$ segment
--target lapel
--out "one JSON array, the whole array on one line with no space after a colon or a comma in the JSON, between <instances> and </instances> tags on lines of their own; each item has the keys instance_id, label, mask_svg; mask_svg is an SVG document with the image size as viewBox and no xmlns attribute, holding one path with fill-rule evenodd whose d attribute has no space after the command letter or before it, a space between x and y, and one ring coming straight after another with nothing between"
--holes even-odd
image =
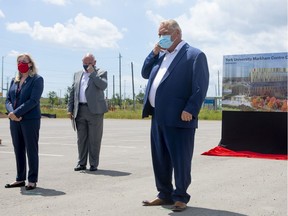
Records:
<instances>
[{"instance_id":1,"label":"lapel","mask_svg":"<svg viewBox=\"0 0 288 216\"><path fill-rule=\"evenodd\" d=\"M187 51L187 43L185 43L179 51L178 53L173 60L168 68L161 81L159 84L159 85L172 73L175 66L176 66L183 56Z\"/></svg>"},{"instance_id":2,"label":"lapel","mask_svg":"<svg viewBox=\"0 0 288 216\"><path fill-rule=\"evenodd\" d=\"M29 87L31 85L33 78L33 77L28 76L23 83L21 87L21 89L19 93L24 89ZM17 85L15 82L16 86L16 90L15 88L16 92L14 93L17 93L18 87L20 84L18 81Z\"/></svg>"},{"instance_id":3,"label":"lapel","mask_svg":"<svg viewBox=\"0 0 288 216\"><path fill-rule=\"evenodd\" d=\"M90 79L89 77L87 84L87 88L85 89L88 89L88 87L92 81L91 77Z\"/></svg>"},{"instance_id":4,"label":"lapel","mask_svg":"<svg viewBox=\"0 0 288 216\"><path fill-rule=\"evenodd\" d=\"M11 86L14 92L14 97L17 98L18 97L17 93L19 84L19 82L17 83L16 84L14 79L13 83L14 81L14 84Z\"/></svg>"},{"instance_id":5,"label":"lapel","mask_svg":"<svg viewBox=\"0 0 288 216\"><path fill-rule=\"evenodd\" d=\"M77 86L76 87L78 93L80 90L81 81L83 74L83 72L81 71L79 71L76 76L75 79L75 83Z\"/></svg>"}]
</instances>

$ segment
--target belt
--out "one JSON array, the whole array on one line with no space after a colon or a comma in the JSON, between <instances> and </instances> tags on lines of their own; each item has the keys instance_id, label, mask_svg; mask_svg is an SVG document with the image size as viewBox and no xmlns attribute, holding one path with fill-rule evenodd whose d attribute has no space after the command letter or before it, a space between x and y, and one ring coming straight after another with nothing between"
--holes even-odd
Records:
<instances>
[{"instance_id":1,"label":"belt","mask_svg":"<svg viewBox=\"0 0 288 216\"><path fill-rule=\"evenodd\" d=\"M87 106L87 103L79 103L79 105L86 106Z\"/></svg>"}]
</instances>

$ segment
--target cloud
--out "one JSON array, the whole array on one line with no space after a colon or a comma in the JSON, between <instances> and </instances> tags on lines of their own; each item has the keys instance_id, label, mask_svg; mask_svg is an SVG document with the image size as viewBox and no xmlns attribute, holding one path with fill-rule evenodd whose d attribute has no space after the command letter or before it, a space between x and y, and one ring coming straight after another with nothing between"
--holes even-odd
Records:
<instances>
[{"instance_id":1,"label":"cloud","mask_svg":"<svg viewBox=\"0 0 288 216\"><path fill-rule=\"evenodd\" d=\"M16 57L17 56L21 53L20 52L13 50L12 50L6 55L9 56Z\"/></svg>"},{"instance_id":2,"label":"cloud","mask_svg":"<svg viewBox=\"0 0 288 216\"><path fill-rule=\"evenodd\" d=\"M64 6L68 4L69 2L70 4L70 0L43 0L43 2L50 4L59 5L60 6Z\"/></svg>"},{"instance_id":3,"label":"cloud","mask_svg":"<svg viewBox=\"0 0 288 216\"><path fill-rule=\"evenodd\" d=\"M183 0L156 0L156 4L160 6L164 6L175 3L183 3Z\"/></svg>"},{"instance_id":4,"label":"cloud","mask_svg":"<svg viewBox=\"0 0 288 216\"><path fill-rule=\"evenodd\" d=\"M35 40L57 44L68 47L79 49L91 49L92 46L94 50L95 49L106 48L117 48L118 46L117 41L123 38L122 33L111 23L105 19L103 19L96 17L89 18L80 13L75 18L70 20L65 24L57 23L50 27L42 26L40 22L34 22L34 26L30 26L27 22L11 23L7 23L7 30L17 33L27 34Z\"/></svg>"},{"instance_id":5,"label":"cloud","mask_svg":"<svg viewBox=\"0 0 288 216\"><path fill-rule=\"evenodd\" d=\"M0 18L5 18L5 14L3 13L1 9L0 10Z\"/></svg>"},{"instance_id":6,"label":"cloud","mask_svg":"<svg viewBox=\"0 0 288 216\"><path fill-rule=\"evenodd\" d=\"M65 6L69 4L74 2L76 4L82 4L86 2L91 5L101 5L101 4L103 0L41 0L44 2L50 4L61 6Z\"/></svg>"},{"instance_id":7,"label":"cloud","mask_svg":"<svg viewBox=\"0 0 288 216\"><path fill-rule=\"evenodd\" d=\"M265 0L235 0L231 1L223 0L212 1L204 0L199 0L195 3L187 6L189 12L173 18L178 22L182 29L183 35L183 39L191 45L201 49L206 53L208 61L210 73L210 96L218 82L218 70L222 74L223 55L246 54L281 52L288 50L287 37L288 32L287 27L287 2L284 0L277 0L273 1ZM147 11L146 15L158 28L159 22L162 18L162 14L155 14L151 11Z\"/></svg>"},{"instance_id":8,"label":"cloud","mask_svg":"<svg viewBox=\"0 0 288 216\"><path fill-rule=\"evenodd\" d=\"M157 29L161 21L163 21L165 18L160 15L154 14L153 13L151 10L147 10L149 11L146 11L146 15L148 19L152 21L157 27Z\"/></svg>"},{"instance_id":9,"label":"cloud","mask_svg":"<svg viewBox=\"0 0 288 216\"><path fill-rule=\"evenodd\" d=\"M78 0L82 2L81 3L84 1L87 1L88 3L88 4L96 6L94 5L98 6L101 5L103 0Z\"/></svg>"},{"instance_id":10,"label":"cloud","mask_svg":"<svg viewBox=\"0 0 288 216\"><path fill-rule=\"evenodd\" d=\"M276 52L288 50L287 41L287 14L285 4L283 0L275 0L274 2L258 0L253 1L247 0L235 0L231 3L224 0L212 1L200 1L195 5L190 8L190 12L175 19L182 25L184 39L206 51L210 55L213 67L216 64L220 66L223 62L219 62L219 57L229 54L242 54L268 52Z\"/></svg>"},{"instance_id":11,"label":"cloud","mask_svg":"<svg viewBox=\"0 0 288 216\"><path fill-rule=\"evenodd\" d=\"M28 25L30 24L24 21L16 23L7 23L6 27L8 31L17 32L17 33L30 34L30 33L33 29Z\"/></svg>"}]
</instances>

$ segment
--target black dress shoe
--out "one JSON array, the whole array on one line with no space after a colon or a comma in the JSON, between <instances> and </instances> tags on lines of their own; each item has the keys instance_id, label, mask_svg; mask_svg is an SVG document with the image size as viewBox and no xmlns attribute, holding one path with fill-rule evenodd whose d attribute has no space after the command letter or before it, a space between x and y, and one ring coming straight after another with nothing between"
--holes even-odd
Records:
<instances>
[{"instance_id":1,"label":"black dress shoe","mask_svg":"<svg viewBox=\"0 0 288 216\"><path fill-rule=\"evenodd\" d=\"M86 170L86 166L82 165L77 165L74 169L74 171L77 171Z\"/></svg>"},{"instance_id":2,"label":"black dress shoe","mask_svg":"<svg viewBox=\"0 0 288 216\"><path fill-rule=\"evenodd\" d=\"M12 188L25 186L25 181L23 181L19 183L7 184L6 183L5 188Z\"/></svg>"},{"instance_id":3,"label":"black dress shoe","mask_svg":"<svg viewBox=\"0 0 288 216\"><path fill-rule=\"evenodd\" d=\"M90 169L88 170L93 171L97 171L98 169L94 166L90 166Z\"/></svg>"},{"instance_id":4,"label":"black dress shoe","mask_svg":"<svg viewBox=\"0 0 288 216\"><path fill-rule=\"evenodd\" d=\"M37 184L35 183L32 185L26 185L25 188L27 190L32 190L36 188Z\"/></svg>"}]
</instances>

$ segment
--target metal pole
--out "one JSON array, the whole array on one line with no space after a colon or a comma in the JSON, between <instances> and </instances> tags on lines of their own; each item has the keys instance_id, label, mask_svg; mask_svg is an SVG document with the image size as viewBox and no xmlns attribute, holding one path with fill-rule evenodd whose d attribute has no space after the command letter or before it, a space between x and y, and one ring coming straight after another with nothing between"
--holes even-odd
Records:
<instances>
[{"instance_id":1,"label":"metal pole","mask_svg":"<svg viewBox=\"0 0 288 216\"><path fill-rule=\"evenodd\" d=\"M132 94L133 98L132 96L133 100L133 108L135 111L135 99L134 84L134 79L133 66L133 62L131 62L131 66L132 80Z\"/></svg>"},{"instance_id":2,"label":"metal pole","mask_svg":"<svg viewBox=\"0 0 288 216\"><path fill-rule=\"evenodd\" d=\"M4 97L3 91L4 87L3 89L3 84L4 74L3 76L4 72L4 56L2 56L2 85L1 86L2 90L1 88L2 98Z\"/></svg>"},{"instance_id":3,"label":"metal pole","mask_svg":"<svg viewBox=\"0 0 288 216\"><path fill-rule=\"evenodd\" d=\"M115 105L115 77L113 74L113 90L112 103L112 111L114 111Z\"/></svg>"},{"instance_id":4,"label":"metal pole","mask_svg":"<svg viewBox=\"0 0 288 216\"><path fill-rule=\"evenodd\" d=\"M121 90L121 57L122 57L120 53L119 54L119 102L120 110L122 106L122 103L121 96L122 98L121 93L122 95Z\"/></svg>"},{"instance_id":5,"label":"metal pole","mask_svg":"<svg viewBox=\"0 0 288 216\"><path fill-rule=\"evenodd\" d=\"M218 95L216 96L220 96L220 87L219 74L219 69L218 72Z\"/></svg>"},{"instance_id":6,"label":"metal pole","mask_svg":"<svg viewBox=\"0 0 288 216\"><path fill-rule=\"evenodd\" d=\"M115 76L113 74L113 95L112 97L114 100L115 96Z\"/></svg>"}]
</instances>

